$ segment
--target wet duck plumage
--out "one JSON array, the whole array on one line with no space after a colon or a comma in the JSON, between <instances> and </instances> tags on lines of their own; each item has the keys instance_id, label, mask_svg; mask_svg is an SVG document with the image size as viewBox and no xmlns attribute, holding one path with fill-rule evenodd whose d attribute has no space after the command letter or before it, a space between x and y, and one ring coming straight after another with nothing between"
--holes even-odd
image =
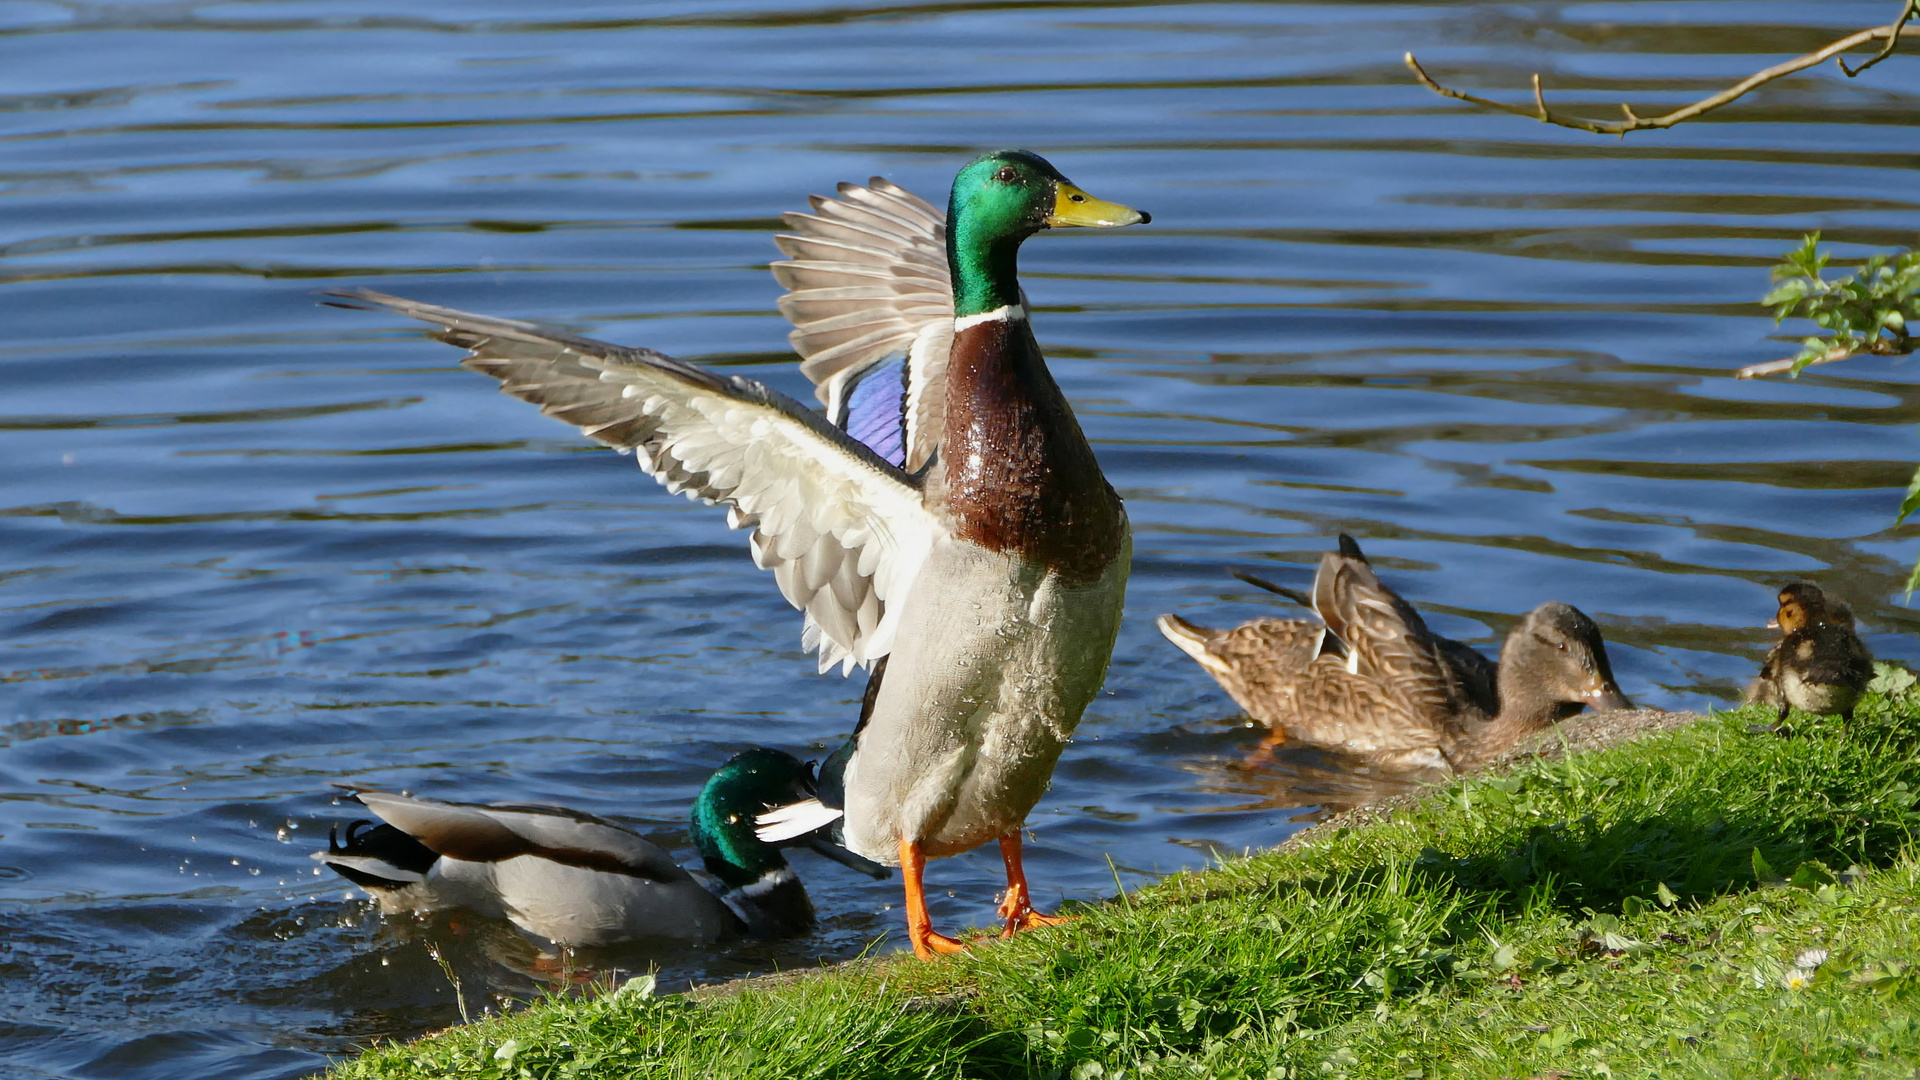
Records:
<instances>
[{"instance_id":1,"label":"wet duck plumage","mask_svg":"<svg viewBox=\"0 0 1920 1080\"><path fill-rule=\"evenodd\" d=\"M1002 911L1009 931L1047 921L1032 910L1020 860L1019 831L1104 674L1118 629L1131 548L1126 515L1036 346L1016 271L1019 245L1038 230L1066 226L1115 227L1148 220L1144 214L1089 197L1036 154L1006 150L975 159L957 174L946 213L878 178L786 218L793 231L779 240L792 261L774 264L803 368L827 408L823 416L749 378L722 376L659 354L365 291L337 294L350 305L380 305L442 327L432 336L470 351L463 363L599 441L628 452L669 490L727 508L731 526L749 530L752 556L804 614L803 644L819 652L821 668L869 666L869 703L850 747L835 760L840 805L813 800L789 812L779 828L810 828L834 818L853 851L905 868L909 937L921 957L960 947L931 929L920 884L924 861L1000 841L1010 886Z\"/></svg>"},{"instance_id":2,"label":"wet duck plumage","mask_svg":"<svg viewBox=\"0 0 1920 1080\"><path fill-rule=\"evenodd\" d=\"M1546 603L1527 614L1508 635L1497 666L1471 648L1432 633L1412 606L1381 583L1352 537L1341 536L1339 551L1323 556L1310 596L1266 585L1308 604L1322 621L1258 619L1228 631L1209 630L1172 614L1158 620L1163 634L1207 670L1249 715L1295 740L1367 755L1398 766L1467 767L1584 708L1631 708L1615 682L1598 628L1583 613L1564 603Z\"/></svg>"},{"instance_id":3,"label":"wet duck plumage","mask_svg":"<svg viewBox=\"0 0 1920 1080\"><path fill-rule=\"evenodd\" d=\"M1856 632L1851 607L1807 582L1794 582L1782 588L1777 595L1778 609L1774 624L1782 631L1782 638L1770 651L1757 678L1748 688L1747 701L1779 706L1779 723L1785 723L1792 708L1818 715L1837 715L1848 720L1874 674L1872 656Z\"/></svg>"},{"instance_id":4,"label":"wet duck plumage","mask_svg":"<svg viewBox=\"0 0 1920 1080\"><path fill-rule=\"evenodd\" d=\"M756 837L754 818L766 810L812 793L808 766L784 752L761 748L738 754L708 779L690 811L691 831L710 881L705 884L650 841L613 821L577 811L545 805L454 803L371 790L351 794L381 821L352 821L312 857L372 894L387 914L460 908L511 922L528 932L567 946L602 946L641 938L710 942L733 936L777 937L803 933L813 925L815 909L779 847ZM864 872L883 877L887 871L813 834L791 839Z\"/></svg>"}]
</instances>

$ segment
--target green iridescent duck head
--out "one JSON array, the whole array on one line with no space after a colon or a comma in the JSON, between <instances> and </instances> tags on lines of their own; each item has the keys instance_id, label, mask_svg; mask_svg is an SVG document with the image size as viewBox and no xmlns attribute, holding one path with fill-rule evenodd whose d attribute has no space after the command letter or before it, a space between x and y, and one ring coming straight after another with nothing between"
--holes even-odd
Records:
<instances>
[{"instance_id":1,"label":"green iridescent duck head","mask_svg":"<svg viewBox=\"0 0 1920 1080\"><path fill-rule=\"evenodd\" d=\"M889 871L846 850L818 831L775 844L760 840L755 833L757 816L771 809L815 797L813 767L784 752L762 747L742 752L725 763L709 779L693 804L690 816L691 834L709 872L733 889L749 887L788 866L781 846L807 846L827 857L865 873L885 876Z\"/></svg>"},{"instance_id":2,"label":"green iridescent duck head","mask_svg":"<svg viewBox=\"0 0 1920 1080\"><path fill-rule=\"evenodd\" d=\"M1152 220L1149 214L1089 196L1042 157L1024 150L1000 150L979 157L961 169L955 179L948 208L947 244L958 318L981 314L1020 303L1017 269L1017 249L1026 238L1043 229L1069 227L1116 228Z\"/></svg>"}]
</instances>

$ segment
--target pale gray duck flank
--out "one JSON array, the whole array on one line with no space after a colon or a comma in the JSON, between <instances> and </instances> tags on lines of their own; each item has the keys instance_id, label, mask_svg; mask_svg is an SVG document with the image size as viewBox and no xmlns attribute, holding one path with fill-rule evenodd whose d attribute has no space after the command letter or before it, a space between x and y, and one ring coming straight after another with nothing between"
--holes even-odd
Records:
<instances>
[{"instance_id":1,"label":"pale gray duck flank","mask_svg":"<svg viewBox=\"0 0 1920 1080\"><path fill-rule=\"evenodd\" d=\"M639 939L675 939L704 943L739 935L774 937L801 934L813 925L814 911L805 889L777 846L758 839L753 818L767 809L811 794L810 768L786 753L759 747L733 757L708 779L690 811L691 830L709 876L704 883L651 841L614 822L567 808L541 805L456 803L370 790L350 793L384 823L356 820L312 857L371 893L387 915L462 908L567 946L601 946ZM832 844L816 833L791 840L864 872L884 877L887 871Z\"/></svg>"}]
</instances>

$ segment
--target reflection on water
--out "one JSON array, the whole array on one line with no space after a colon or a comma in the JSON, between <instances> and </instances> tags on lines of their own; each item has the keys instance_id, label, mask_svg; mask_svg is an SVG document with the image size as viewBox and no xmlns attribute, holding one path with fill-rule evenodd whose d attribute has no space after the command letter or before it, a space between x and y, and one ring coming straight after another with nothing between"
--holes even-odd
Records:
<instances>
[{"instance_id":1,"label":"reflection on water","mask_svg":"<svg viewBox=\"0 0 1920 1080\"><path fill-rule=\"evenodd\" d=\"M619 818L688 859L685 807L714 765L754 742L821 757L849 728L861 684L809 674L795 618L711 511L660 494L627 463L504 397L408 329L315 306L317 287L353 283L645 344L806 393L784 350L769 234L809 194L880 172L936 200L959 162L980 148L1025 144L1156 222L1118 235L1038 237L1023 253L1037 329L1136 525L1136 570L1112 674L1034 817L1028 861L1044 907L1280 840L1310 817L1405 783L1294 747L1266 755L1222 693L1150 625L1165 610L1223 626L1273 609L1222 572L1229 565L1301 586L1336 531L1351 531L1442 634L1493 648L1518 612L1562 598L1602 623L1623 688L1648 705L1694 707L1735 693L1766 647L1774 586L1802 575L1855 603L1877 656L1914 658L1900 586L1920 532L1890 525L1920 419L1911 371L1898 360L1860 360L1785 383L1734 383L1731 369L1790 352L1754 303L1778 254L1815 228L1847 254L1914 243L1918 58L1897 56L1855 81L1809 71L1693 126L1610 141L1474 111L1420 90L1398 61L1409 47L1444 82L1522 99L1535 69L1568 112L1658 111L1886 16L1881 0L1805 4L1670 0L1489 10L1449 3L837 4L450 1L414 6L11 3L0 18L0 271L10 333L0 345L0 690L0 1073L68 1078L298 1075L355 1046L456 1021L451 969L471 1010L660 962L667 987L855 955L897 925L897 889L802 856L824 924L808 939L691 953L553 958L508 930L454 919L388 924L305 857L344 818L329 781L566 805ZM1000 877L991 852L934 866L936 919L981 922Z\"/></svg>"}]
</instances>

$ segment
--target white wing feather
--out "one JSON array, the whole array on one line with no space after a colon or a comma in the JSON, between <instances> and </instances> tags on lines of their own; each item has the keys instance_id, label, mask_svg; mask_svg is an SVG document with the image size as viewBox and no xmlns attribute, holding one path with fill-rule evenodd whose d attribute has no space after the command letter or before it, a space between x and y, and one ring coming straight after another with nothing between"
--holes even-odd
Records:
<instances>
[{"instance_id":1,"label":"white wing feather","mask_svg":"<svg viewBox=\"0 0 1920 1080\"><path fill-rule=\"evenodd\" d=\"M827 807L817 799L807 799L774 808L756 817L756 836L765 843L778 843L809 834L838 820L843 816L843 811Z\"/></svg>"}]
</instances>

